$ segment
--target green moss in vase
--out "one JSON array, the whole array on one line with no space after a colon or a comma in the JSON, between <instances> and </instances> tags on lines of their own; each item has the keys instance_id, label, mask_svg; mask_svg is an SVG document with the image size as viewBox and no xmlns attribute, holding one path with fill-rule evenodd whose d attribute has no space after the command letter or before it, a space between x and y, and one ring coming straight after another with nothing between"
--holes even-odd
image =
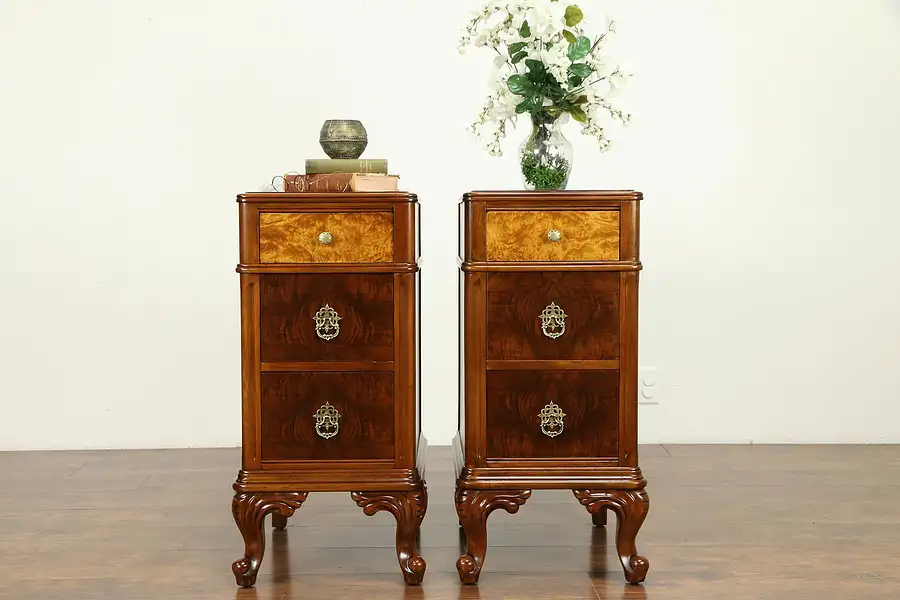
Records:
<instances>
[{"instance_id":1,"label":"green moss in vase","mask_svg":"<svg viewBox=\"0 0 900 600\"><path fill-rule=\"evenodd\" d=\"M567 179L570 166L568 161L561 155L544 157L544 164L540 163L538 158L532 155L526 154L521 161L522 174L526 182L535 189L563 189Z\"/></svg>"}]
</instances>

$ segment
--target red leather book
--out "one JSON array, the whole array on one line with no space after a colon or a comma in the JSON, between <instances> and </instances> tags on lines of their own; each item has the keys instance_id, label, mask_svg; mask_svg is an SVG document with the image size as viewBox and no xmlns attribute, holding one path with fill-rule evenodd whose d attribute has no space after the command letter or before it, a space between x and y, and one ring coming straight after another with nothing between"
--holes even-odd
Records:
<instances>
[{"instance_id":1,"label":"red leather book","mask_svg":"<svg viewBox=\"0 0 900 600\"><path fill-rule=\"evenodd\" d=\"M399 177L394 175L351 173L334 173L330 174L285 174L284 179L284 192L363 192L386 191L397 191Z\"/></svg>"}]
</instances>

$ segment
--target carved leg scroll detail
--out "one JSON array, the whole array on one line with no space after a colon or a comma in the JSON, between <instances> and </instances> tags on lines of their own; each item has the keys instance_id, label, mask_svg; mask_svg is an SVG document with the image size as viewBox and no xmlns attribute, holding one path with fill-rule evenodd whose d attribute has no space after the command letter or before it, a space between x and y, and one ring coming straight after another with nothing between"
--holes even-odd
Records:
<instances>
[{"instance_id":1,"label":"carved leg scroll detail","mask_svg":"<svg viewBox=\"0 0 900 600\"><path fill-rule=\"evenodd\" d=\"M419 553L418 540L421 524L427 509L427 492L424 485L420 488L405 492L352 492L351 497L363 510L365 514L370 516L384 509L393 514L397 521L396 546L398 559L405 582L409 585L416 585L422 582L427 565Z\"/></svg>"},{"instance_id":2,"label":"carved leg scroll detail","mask_svg":"<svg viewBox=\"0 0 900 600\"><path fill-rule=\"evenodd\" d=\"M284 518L290 517L302 504L308 496L307 492L286 493L279 492L263 493L235 493L232 505L233 516L243 538L245 546L244 557L234 562L232 568L238 586L247 588L252 587L255 583L265 550L265 542L264 521L267 514L275 511Z\"/></svg>"},{"instance_id":3,"label":"carved leg scroll detail","mask_svg":"<svg viewBox=\"0 0 900 600\"><path fill-rule=\"evenodd\" d=\"M531 490L475 490L458 488L456 492L456 509L465 535L466 551L457 561L457 568L461 582L468 584L477 583L484 562L487 546L487 517L496 509L501 508L514 515L531 495Z\"/></svg>"},{"instance_id":4,"label":"carved leg scroll detail","mask_svg":"<svg viewBox=\"0 0 900 600\"><path fill-rule=\"evenodd\" d=\"M636 547L636 537L649 509L649 498L645 490L604 490L600 491L584 490L572 490L575 496L593 516L608 508L614 511L618 518L616 537L617 550L624 569L626 581L635 584L643 582L649 568L649 562L645 557L638 555Z\"/></svg>"}]
</instances>

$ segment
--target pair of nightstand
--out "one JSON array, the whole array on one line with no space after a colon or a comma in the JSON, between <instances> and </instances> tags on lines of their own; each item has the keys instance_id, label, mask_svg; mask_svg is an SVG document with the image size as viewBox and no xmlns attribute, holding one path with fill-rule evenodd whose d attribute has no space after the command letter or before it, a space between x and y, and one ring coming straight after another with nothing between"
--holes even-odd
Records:
<instances>
[{"instance_id":1,"label":"pair of nightstand","mask_svg":"<svg viewBox=\"0 0 900 600\"><path fill-rule=\"evenodd\" d=\"M418 364L419 329L418 204L413 194L386 192L338 194L247 194L240 196L240 260L242 321L243 461L234 489L233 514L245 542L245 555L232 566L239 586L253 586L265 547L264 517L271 512L275 528L281 528L312 491L347 491L368 516L385 509L397 518L397 556L407 584L421 583L426 568L416 543L427 506L423 463L426 442L421 433L421 393ZM643 581L649 562L635 552L635 538L649 507L637 456L637 313L639 192L567 192L480 192L467 194L461 204L461 376L459 433L454 442L457 470L456 506L467 547L456 565L463 583L477 582L487 550L486 519L497 507L515 513L535 489L570 489L601 526L608 508L618 515L617 546L629 583Z\"/></svg>"}]
</instances>

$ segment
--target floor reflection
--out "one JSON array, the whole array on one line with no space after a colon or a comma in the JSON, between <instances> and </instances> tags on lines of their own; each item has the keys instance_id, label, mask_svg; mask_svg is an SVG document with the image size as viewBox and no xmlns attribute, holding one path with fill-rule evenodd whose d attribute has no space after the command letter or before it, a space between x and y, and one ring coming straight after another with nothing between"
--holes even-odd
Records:
<instances>
[{"instance_id":1,"label":"floor reflection","mask_svg":"<svg viewBox=\"0 0 900 600\"><path fill-rule=\"evenodd\" d=\"M269 534L270 548L268 548L266 553L272 561L272 578L275 583L286 583L290 578L291 564L290 557L289 538L287 530L270 529ZM290 596L283 600L291 600Z\"/></svg>"},{"instance_id":2,"label":"floor reflection","mask_svg":"<svg viewBox=\"0 0 900 600\"><path fill-rule=\"evenodd\" d=\"M590 570L589 575L593 578L603 578L610 575L608 568L609 562L609 555L611 551L608 545L610 525L615 526L614 521L608 525L603 527L592 526L591 543L589 550L590 554Z\"/></svg>"},{"instance_id":3,"label":"floor reflection","mask_svg":"<svg viewBox=\"0 0 900 600\"><path fill-rule=\"evenodd\" d=\"M593 527L591 539L590 554L590 569L589 574L594 584L595 590L600 597L605 599L620 598L629 600L638 599L646 599L648 595L644 586L630 584L624 581L620 563L615 546L610 544L614 541L616 522L615 518L610 511L607 525L602 527Z\"/></svg>"}]
</instances>

